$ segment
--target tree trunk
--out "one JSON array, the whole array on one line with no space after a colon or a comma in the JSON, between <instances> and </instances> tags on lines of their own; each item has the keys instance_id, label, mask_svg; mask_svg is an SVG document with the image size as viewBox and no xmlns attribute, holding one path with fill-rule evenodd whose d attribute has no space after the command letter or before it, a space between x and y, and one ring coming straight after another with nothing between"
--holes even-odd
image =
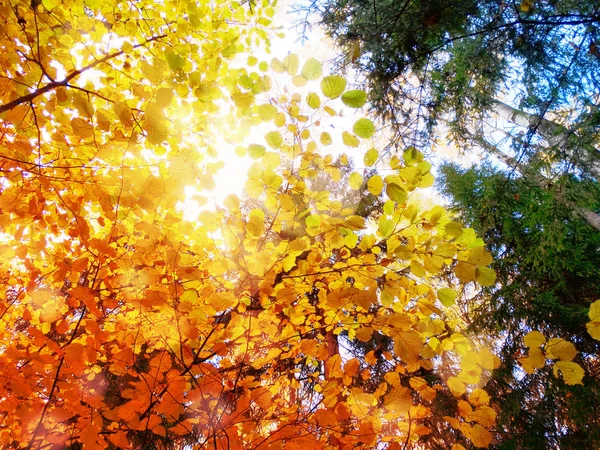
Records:
<instances>
[{"instance_id":1,"label":"tree trunk","mask_svg":"<svg viewBox=\"0 0 600 450\"><path fill-rule=\"evenodd\" d=\"M527 177L534 180L538 185L544 189L548 189L549 184L549 180L540 174L538 173L533 173L529 168L522 164L513 157L506 154L496 147L483 139L473 136L473 139L490 154L494 156L508 166L513 168L519 172L522 176ZM577 205L572 202L563 199L563 203L571 209L576 214L585 220L593 227L600 231L600 215L589 209Z\"/></svg>"},{"instance_id":2,"label":"tree trunk","mask_svg":"<svg viewBox=\"0 0 600 450\"><path fill-rule=\"evenodd\" d=\"M538 134L551 146L557 148L565 154L573 164L588 172L593 177L597 180L600 180L600 151L592 145L578 145L578 136L562 125L556 123L542 117L519 110L505 103L495 99L490 99L493 106L492 111L501 118L515 125L530 129L535 129Z\"/></svg>"}]
</instances>

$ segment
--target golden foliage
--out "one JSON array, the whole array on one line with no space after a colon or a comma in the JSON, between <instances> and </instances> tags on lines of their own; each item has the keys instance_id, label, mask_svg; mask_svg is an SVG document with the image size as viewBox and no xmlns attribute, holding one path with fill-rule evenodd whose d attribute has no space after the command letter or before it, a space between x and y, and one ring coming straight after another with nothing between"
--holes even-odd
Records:
<instances>
[{"instance_id":1,"label":"golden foliage","mask_svg":"<svg viewBox=\"0 0 600 450\"><path fill-rule=\"evenodd\" d=\"M322 147L338 140L352 149L373 135L376 126L367 118L333 136L322 126L343 105L358 109L366 97L362 91L346 91L346 79L334 74L321 79L322 67L314 58L302 65L295 54L271 63L272 70L293 76L294 85L313 89L309 95L282 93L262 97L272 85L267 63L251 56L246 67L235 67L235 57L251 47L266 47L272 6L223 2L44 0L1 4L0 77L0 282L3 290L0 398L0 446L39 448L81 443L84 448L136 448L151 440L167 447L216 448L347 448L416 442L446 419L477 447L488 447L495 418L486 393L476 388L498 363L488 351L455 332L452 309L459 281L493 284L489 256L477 239L438 207L423 212L409 200L414 191L432 184L431 167L415 148L390 162L391 175L363 177L357 172L342 180L341 167L349 164L347 155L324 155ZM238 145L251 125L267 127L263 142L236 149L237 154L251 158L245 194L228 196L223 207L203 210L197 223L185 222L178 207L189 185L202 192L213 188L219 167L217 141L221 134ZM374 226L331 193L310 187L319 174L358 190L365 184L374 196L385 191L389 197ZM348 360L340 350L340 344L367 344L378 339L393 343ZM444 419L434 405L440 391L456 396L459 406ZM572 350L558 343L553 354L561 359L564 377ZM372 148L365 157L370 166L380 153ZM418 373L435 373L441 364L441 372L429 382ZM437 291L440 278L455 286Z\"/></svg>"}]
</instances>

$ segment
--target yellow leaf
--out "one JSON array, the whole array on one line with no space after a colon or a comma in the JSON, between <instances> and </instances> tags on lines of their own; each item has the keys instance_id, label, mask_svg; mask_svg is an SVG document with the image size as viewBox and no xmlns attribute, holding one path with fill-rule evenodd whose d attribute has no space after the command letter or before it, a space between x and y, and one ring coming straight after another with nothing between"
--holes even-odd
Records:
<instances>
[{"instance_id":1,"label":"yellow leaf","mask_svg":"<svg viewBox=\"0 0 600 450\"><path fill-rule=\"evenodd\" d=\"M113 106L114 111L121 123L126 127L130 127L133 123L132 116L132 112L130 108L126 103L122 102L116 102Z\"/></svg>"},{"instance_id":2,"label":"yellow leaf","mask_svg":"<svg viewBox=\"0 0 600 450\"><path fill-rule=\"evenodd\" d=\"M40 321L50 323L54 322L62 317L61 307L57 303L53 302L52 303L46 304L43 309L40 315Z\"/></svg>"},{"instance_id":3,"label":"yellow leaf","mask_svg":"<svg viewBox=\"0 0 600 450\"><path fill-rule=\"evenodd\" d=\"M524 338L524 344L528 347L541 347L544 343L545 345L546 340L543 334L538 331L530 331Z\"/></svg>"},{"instance_id":4,"label":"yellow leaf","mask_svg":"<svg viewBox=\"0 0 600 450\"><path fill-rule=\"evenodd\" d=\"M271 68L274 72L278 73L282 73L286 71L286 67L284 63L278 59L277 58L273 58L271 62Z\"/></svg>"},{"instance_id":5,"label":"yellow leaf","mask_svg":"<svg viewBox=\"0 0 600 450\"><path fill-rule=\"evenodd\" d=\"M94 114L94 110L93 106L89 100L82 95L77 94L73 96L72 103L75 108L81 115L86 117L91 120Z\"/></svg>"},{"instance_id":6,"label":"yellow leaf","mask_svg":"<svg viewBox=\"0 0 600 450\"><path fill-rule=\"evenodd\" d=\"M234 103L237 107L242 109L250 107L254 103L255 99L255 95L251 92L241 92L239 91L234 93L231 97Z\"/></svg>"},{"instance_id":7,"label":"yellow leaf","mask_svg":"<svg viewBox=\"0 0 600 450\"><path fill-rule=\"evenodd\" d=\"M383 188L383 180L381 176L379 175L375 175L371 177L370 177L367 183L367 186L370 193L376 196L379 196Z\"/></svg>"},{"instance_id":8,"label":"yellow leaf","mask_svg":"<svg viewBox=\"0 0 600 450\"><path fill-rule=\"evenodd\" d=\"M354 190L358 190L361 188L363 181L362 177L358 172L354 172L350 174L349 179L349 184L350 188Z\"/></svg>"},{"instance_id":9,"label":"yellow leaf","mask_svg":"<svg viewBox=\"0 0 600 450\"><path fill-rule=\"evenodd\" d=\"M447 381L447 385L451 392L455 397L459 397L463 395L466 391L466 387L465 384L456 377L450 377Z\"/></svg>"},{"instance_id":10,"label":"yellow leaf","mask_svg":"<svg viewBox=\"0 0 600 450\"><path fill-rule=\"evenodd\" d=\"M395 411L400 412L408 411L412 405L412 400L411 391L407 387L401 386L397 386L392 389L389 394L385 396L384 404L386 409Z\"/></svg>"},{"instance_id":11,"label":"yellow leaf","mask_svg":"<svg viewBox=\"0 0 600 450\"><path fill-rule=\"evenodd\" d=\"M490 398L486 391L483 390L479 388L475 388L469 396L469 402L475 406L489 405Z\"/></svg>"},{"instance_id":12,"label":"yellow leaf","mask_svg":"<svg viewBox=\"0 0 600 450\"><path fill-rule=\"evenodd\" d=\"M350 90L343 93L341 97L342 102L347 106L353 108L360 108L366 103L367 97L365 90Z\"/></svg>"},{"instance_id":13,"label":"yellow leaf","mask_svg":"<svg viewBox=\"0 0 600 450\"><path fill-rule=\"evenodd\" d=\"M248 222L246 229L249 235L255 238L260 238L263 234L265 229L263 220L256 216L252 216Z\"/></svg>"},{"instance_id":14,"label":"yellow leaf","mask_svg":"<svg viewBox=\"0 0 600 450\"><path fill-rule=\"evenodd\" d=\"M400 205L405 203L408 197L406 190L396 183L388 183L386 187L386 193L389 198Z\"/></svg>"},{"instance_id":15,"label":"yellow leaf","mask_svg":"<svg viewBox=\"0 0 600 450\"><path fill-rule=\"evenodd\" d=\"M544 367L546 362L546 359L542 350L538 347L532 347L529 351L529 356L525 358L520 358L519 361L522 365L524 370L528 373L533 373L537 369Z\"/></svg>"},{"instance_id":16,"label":"yellow leaf","mask_svg":"<svg viewBox=\"0 0 600 450\"><path fill-rule=\"evenodd\" d=\"M268 145L272 148L274 149L278 149L282 146L283 142L283 138L280 132L276 131L270 131L272 132L268 132L265 136L265 140Z\"/></svg>"},{"instance_id":17,"label":"yellow leaf","mask_svg":"<svg viewBox=\"0 0 600 450\"><path fill-rule=\"evenodd\" d=\"M600 300L597 300L590 305L590 309L588 315L591 321L595 320L600 319Z\"/></svg>"},{"instance_id":18,"label":"yellow leaf","mask_svg":"<svg viewBox=\"0 0 600 450\"><path fill-rule=\"evenodd\" d=\"M473 264L477 266L487 266L492 263L493 260L491 254L483 247L474 247L469 252L468 261Z\"/></svg>"},{"instance_id":19,"label":"yellow leaf","mask_svg":"<svg viewBox=\"0 0 600 450\"><path fill-rule=\"evenodd\" d=\"M587 332L595 339L600 341L600 299L591 304L589 312L589 316L591 321L586 324Z\"/></svg>"},{"instance_id":20,"label":"yellow leaf","mask_svg":"<svg viewBox=\"0 0 600 450\"><path fill-rule=\"evenodd\" d=\"M352 291L348 295L348 300L353 304L359 306L367 312L371 306L377 302L377 296L376 289L360 290L352 288Z\"/></svg>"},{"instance_id":21,"label":"yellow leaf","mask_svg":"<svg viewBox=\"0 0 600 450\"><path fill-rule=\"evenodd\" d=\"M146 118L144 121L144 128L147 133L147 141L152 144L159 145L163 143L169 136L169 129L166 121L162 120L157 121L150 119Z\"/></svg>"},{"instance_id":22,"label":"yellow leaf","mask_svg":"<svg viewBox=\"0 0 600 450\"><path fill-rule=\"evenodd\" d=\"M303 77L310 81L315 80L321 77L322 73L322 66L320 62L314 58L309 58L304 64L302 68L301 73Z\"/></svg>"},{"instance_id":23,"label":"yellow leaf","mask_svg":"<svg viewBox=\"0 0 600 450\"><path fill-rule=\"evenodd\" d=\"M371 138L376 131L374 123L370 119L362 118L356 121L353 126L353 132L359 137L365 139Z\"/></svg>"},{"instance_id":24,"label":"yellow leaf","mask_svg":"<svg viewBox=\"0 0 600 450\"><path fill-rule=\"evenodd\" d=\"M320 97L316 93L312 92L311 92L307 94L307 98L306 99L308 106L312 109L316 109L320 107L321 103Z\"/></svg>"},{"instance_id":25,"label":"yellow leaf","mask_svg":"<svg viewBox=\"0 0 600 450\"><path fill-rule=\"evenodd\" d=\"M344 91L347 83L346 79L340 76L336 75L331 75L323 78L321 82L321 88L323 95L329 98L333 99L339 97Z\"/></svg>"},{"instance_id":26,"label":"yellow leaf","mask_svg":"<svg viewBox=\"0 0 600 450\"><path fill-rule=\"evenodd\" d=\"M321 144L325 145L325 146L329 145L333 142L330 134L326 132L322 132L320 136L320 140Z\"/></svg>"},{"instance_id":27,"label":"yellow leaf","mask_svg":"<svg viewBox=\"0 0 600 450\"><path fill-rule=\"evenodd\" d=\"M277 115L278 111L276 107L270 104L261 104L258 109L258 113L261 120L265 121L269 121L273 119Z\"/></svg>"},{"instance_id":28,"label":"yellow leaf","mask_svg":"<svg viewBox=\"0 0 600 450\"><path fill-rule=\"evenodd\" d=\"M353 402L359 405L370 406L374 406L377 402L373 395L364 392L359 389L354 388L352 391L350 398Z\"/></svg>"},{"instance_id":29,"label":"yellow leaf","mask_svg":"<svg viewBox=\"0 0 600 450\"><path fill-rule=\"evenodd\" d=\"M373 333L373 329L369 327L360 327L355 333L355 337L360 341L364 342L368 342L371 340Z\"/></svg>"},{"instance_id":30,"label":"yellow leaf","mask_svg":"<svg viewBox=\"0 0 600 450\"><path fill-rule=\"evenodd\" d=\"M545 347L546 352L546 356L550 359L559 359L562 361L572 361L578 352L573 344L561 338L553 338L548 341Z\"/></svg>"},{"instance_id":31,"label":"yellow leaf","mask_svg":"<svg viewBox=\"0 0 600 450\"><path fill-rule=\"evenodd\" d=\"M81 138L86 138L91 137L94 133L94 128L89 122L84 119L80 118L75 118L71 120L71 126L74 134Z\"/></svg>"},{"instance_id":32,"label":"yellow leaf","mask_svg":"<svg viewBox=\"0 0 600 450\"><path fill-rule=\"evenodd\" d=\"M412 363L417 361L420 355L424 345L420 337L417 333L411 331L409 332L401 332L394 335L394 352L403 360L409 363Z\"/></svg>"},{"instance_id":33,"label":"yellow leaf","mask_svg":"<svg viewBox=\"0 0 600 450\"><path fill-rule=\"evenodd\" d=\"M298 69L299 65L299 56L293 53L289 53L291 54L286 55L283 60L283 65L285 68L288 74L294 76L296 73Z\"/></svg>"},{"instance_id":34,"label":"yellow leaf","mask_svg":"<svg viewBox=\"0 0 600 450\"><path fill-rule=\"evenodd\" d=\"M496 413L491 407L487 406L482 406L472 412L470 416L470 419L480 424L485 427L491 427L495 425L496 421Z\"/></svg>"},{"instance_id":35,"label":"yellow leaf","mask_svg":"<svg viewBox=\"0 0 600 450\"><path fill-rule=\"evenodd\" d=\"M207 303L217 311L222 311L226 310L230 308L234 308L237 304L237 300L232 292L218 292L213 294L208 298Z\"/></svg>"},{"instance_id":36,"label":"yellow leaf","mask_svg":"<svg viewBox=\"0 0 600 450\"><path fill-rule=\"evenodd\" d=\"M553 370L555 377L559 378L559 371L562 376L566 384L570 385L574 385L579 384L583 385L582 381L585 373L582 367L578 364L573 362L563 361L559 361L555 363Z\"/></svg>"},{"instance_id":37,"label":"yellow leaf","mask_svg":"<svg viewBox=\"0 0 600 450\"><path fill-rule=\"evenodd\" d=\"M345 131L343 132L342 133L342 140L344 144L344 145L354 148L359 146L360 142L358 138L354 135L346 131Z\"/></svg>"},{"instance_id":38,"label":"yellow leaf","mask_svg":"<svg viewBox=\"0 0 600 450\"><path fill-rule=\"evenodd\" d=\"M461 428L460 427L460 421L457 419L453 417L449 416L443 416L443 419L450 424L452 428L457 429Z\"/></svg>"},{"instance_id":39,"label":"yellow leaf","mask_svg":"<svg viewBox=\"0 0 600 450\"><path fill-rule=\"evenodd\" d=\"M294 76L292 79L292 84L297 87L302 87L306 85L308 80L304 77L302 76Z\"/></svg>"},{"instance_id":40,"label":"yellow leaf","mask_svg":"<svg viewBox=\"0 0 600 450\"><path fill-rule=\"evenodd\" d=\"M463 261L459 261L456 265L454 270L457 277L461 282L466 283L470 282L475 281L476 277L476 266L472 264Z\"/></svg>"},{"instance_id":41,"label":"yellow leaf","mask_svg":"<svg viewBox=\"0 0 600 450\"><path fill-rule=\"evenodd\" d=\"M364 162L366 166L371 166L376 162L379 157L379 153L376 149L372 148L365 153L364 160Z\"/></svg>"},{"instance_id":42,"label":"yellow leaf","mask_svg":"<svg viewBox=\"0 0 600 450\"><path fill-rule=\"evenodd\" d=\"M342 369L342 361L340 355L336 354L326 360L325 365L325 375L327 379L340 378L344 376L344 373Z\"/></svg>"},{"instance_id":43,"label":"yellow leaf","mask_svg":"<svg viewBox=\"0 0 600 450\"><path fill-rule=\"evenodd\" d=\"M588 332L591 336L593 339L600 340L600 320L594 320L587 323L586 326Z\"/></svg>"},{"instance_id":44,"label":"yellow leaf","mask_svg":"<svg viewBox=\"0 0 600 450\"><path fill-rule=\"evenodd\" d=\"M487 267L476 267L476 281L482 286L492 286L495 282L496 278L496 274L494 270Z\"/></svg>"},{"instance_id":45,"label":"yellow leaf","mask_svg":"<svg viewBox=\"0 0 600 450\"><path fill-rule=\"evenodd\" d=\"M480 424L476 424L472 427L470 439L473 444L479 448L488 448L492 440L491 434L484 428Z\"/></svg>"},{"instance_id":46,"label":"yellow leaf","mask_svg":"<svg viewBox=\"0 0 600 450\"><path fill-rule=\"evenodd\" d=\"M453 289L449 288L440 288L437 292L437 296L440 301L444 306L448 307L452 306L455 302L457 295L455 291Z\"/></svg>"}]
</instances>

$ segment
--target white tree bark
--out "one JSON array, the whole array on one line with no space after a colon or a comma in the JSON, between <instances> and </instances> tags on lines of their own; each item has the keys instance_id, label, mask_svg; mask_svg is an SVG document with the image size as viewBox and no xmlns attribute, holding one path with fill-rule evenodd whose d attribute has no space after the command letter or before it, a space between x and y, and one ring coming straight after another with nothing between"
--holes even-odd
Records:
<instances>
[{"instance_id":1,"label":"white tree bark","mask_svg":"<svg viewBox=\"0 0 600 450\"><path fill-rule=\"evenodd\" d=\"M535 128L538 134L552 147L556 147L566 155L570 161L596 179L600 181L600 151L596 148L592 146L576 146L577 136L573 135L566 127L544 118L517 109L505 103L495 99L491 99L493 107L491 110L501 118L515 125L527 128Z\"/></svg>"},{"instance_id":2,"label":"white tree bark","mask_svg":"<svg viewBox=\"0 0 600 450\"><path fill-rule=\"evenodd\" d=\"M505 164L519 172L523 176L532 179L542 188L547 189L551 183L548 179L538 173L534 173L524 165L519 162L514 158L501 151L498 147L480 138L473 137L475 141L489 153L497 158ZM563 203L575 213L588 222L593 227L600 231L600 215L589 209L577 205L567 200L563 200Z\"/></svg>"}]
</instances>

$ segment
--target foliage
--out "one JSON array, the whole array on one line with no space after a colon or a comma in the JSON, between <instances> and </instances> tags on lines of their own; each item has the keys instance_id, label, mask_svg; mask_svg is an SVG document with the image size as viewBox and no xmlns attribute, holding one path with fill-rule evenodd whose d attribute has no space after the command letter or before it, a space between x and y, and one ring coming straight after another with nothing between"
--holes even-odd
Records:
<instances>
[{"instance_id":1,"label":"foliage","mask_svg":"<svg viewBox=\"0 0 600 450\"><path fill-rule=\"evenodd\" d=\"M333 137L324 124L341 106L360 107L365 93L347 90L344 77L325 75L315 59L301 65L295 54L270 63L275 72L288 72L298 87L306 84L311 93L278 93L261 97L272 85L267 63L250 55L247 68L234 66L247 47L265 45L272 6L221 2L42 1L2 4L0 139L1 283L3 291L1 317L0 444L7 448L301 448L408 447L423 439L446 445L488 447L496 416L489 395L479 387L499 363L484 342L474 342L463 335L449 299L462 281L491 284L490 256L472 231L451 220L441 206L423 211L409 201L417 188L432 185L431 167L415 148L390 161L391 175L352 172L348 177L349 188L389 197L371 224L326 191L310 190L307 180L324 171L334 181L341 180L340 162L347 164L348 156L325 154L326 145L340 141L351 150L374 134L371 120L358 118L352 131L336 129ZM179 206L188 185L202 191L213 188L222 134L239 144L251 124L265 128L264 141L237 148L251 160L244 194L261 205L250 209L232 194L221 208L202 210L198 223L184 222ZM387 346L347 358L340 350L340 337L366 344L379 335ZM386 370L377 374L379 360L386 360ZM377 159L378 150L369 150L368 162ZM448 287L439 298L436 291L440 283Z\"/></svg>"},{"instance_id":2,"label":"foliage","mask_svg":"<svg viewBox=\"0 0 600 450\"><path fill-rule=\"evenodd\" d=\"M351 63L365 77L373 107L402 131L399 139L417 138L441 119L452 124L457 137L464 138L466 129L473 118L482 119L482 113L494 108L490 99L503 92L506 85L510 85L510 96L520 108L543 117L549 112L570 108L573 132L598 127L597 100L600 84L596 75L600 67L600 21L596 2L587 0L513 1L509 2L462 0L454 1L438 0L398 1L380 0L365 2L350 0L324 0L310 3L307 9L318 14L318 21L345 50L345 64Z\"/></svg>"},{"instance_id":3,"label":"foliage","mask_svg":"<svg viewBox=\"0 0 600 450\"><path fill-rule=\"evenodd\" d=\"M450 165L443 169L442 188L449 197L456 215L482 235L494 257L498 283L483 290L467 302L459 295L459 303L473 331L496 336L503 365L488 385L501 404L498 448L589 448L599 446L600 428L595 406L598 401L597 343L584 331L589 304L599 296L598 265L600 151L598 147L599 39L600 24L597 1L411 1L401 2L383 1L326 0L310 4L332 37L346 49L341 65L362 75L375 111L396 129L398 147L420 143L435 151L449 144L457 146L463 154L484 154L495 162L465 169ZM572 361L553 357L546 351L551 339L564 339L582 352L575 357L584 367L587 375L582 381L580 369L568 370ZM522 342L531 331L542 332L546 343L531 347Z\"/></svg>"},{"instance_id":4,"label":"foliage","mask_svg":"<svg viewBox=\"0 0 600 450\"><path fill-rule=\"evenodd\" d=\"M454 165L442 166L442 176L439 182L444 192L451 195L453 206L461 215L486 241L494 258L492 266L497 273L499 284L480 293L469 306L472 329L497 335L502 345L499 353L504 363L502 370L495 372L490 388L502 402L503 410L499 416L499 426L507 431L503 448L546 448L550 445L562 448L590 448L600 443L596 406L600 396L597 357L599 346L585 333L589 304L598 296L600 275L599 233L582 220L574 220L568 208L557 202L556 197L581 188L589 192L589 183L572 177L557 179L552 190L542 188L527 178L508 173L490 165L462 169ZM580 371L570 372L559 368L574 357L585 367L586 376L582 383ZM578 382L584 386L567 387L556 380L559 370L568 386ZM568 353L558 356L552 349L557 347L569 348ZM519 366L530 375L523 376L513 356L520 355ZM581 353L575 356L571 341Z\"/></svg>"}]
</instances>

